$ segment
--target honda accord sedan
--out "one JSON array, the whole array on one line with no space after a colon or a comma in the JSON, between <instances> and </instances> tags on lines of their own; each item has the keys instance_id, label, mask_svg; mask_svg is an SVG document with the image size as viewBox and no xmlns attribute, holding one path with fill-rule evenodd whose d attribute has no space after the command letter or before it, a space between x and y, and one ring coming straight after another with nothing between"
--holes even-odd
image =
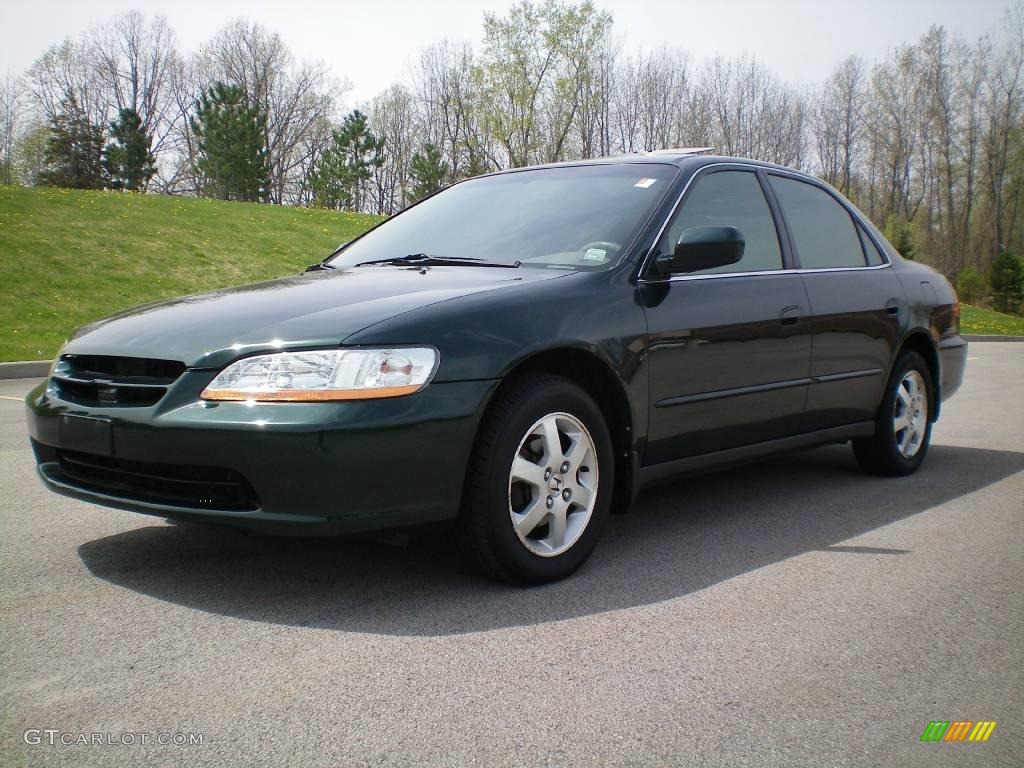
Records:
<instances>
[{"instance_id":1,"label":"honda accord sedan","mask_svg":"<svg viewBox=\"0 0 1024 768\"><path fill-rule=\"evenodd\" d=\"M50 377L27 397L29 431L40 476L50 490L95 503L173 519L216 521L272 532L344 533L443 522L454 523L467 552L488 575L518 583L544 583L573 573L593 551L612 511L626 511L640 487L685 473L822 444L850 442L858 464L870 474L907 475L922 465L941 403L959 388L966 360L956 295L942 275L901 257L864 215L828 185L785 167L681 150L507 171L460 182L389 219L298 276L155 303L79 329L56 358Z\"/></svg>"}]
</instances>

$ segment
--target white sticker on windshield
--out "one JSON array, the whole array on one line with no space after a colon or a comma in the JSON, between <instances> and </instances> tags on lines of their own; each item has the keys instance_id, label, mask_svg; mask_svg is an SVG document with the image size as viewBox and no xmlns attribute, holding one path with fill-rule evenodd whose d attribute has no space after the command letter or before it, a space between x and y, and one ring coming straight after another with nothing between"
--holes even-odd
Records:
<instances>
[{"instance_id":1,"label":"white sticker on windshield","mask_svg":"<svg viewBox=\"0 0 1024 768\"><path fill-rule=\"evenodd\" d=\"M603 263L606 258L607 250L596 248L588 248L584 255L584 261L591 262L598 262Z\"/></svg>"},{"instance_id":2,"label":"white sticker on windshield","mask_svg":"<svg viewBox=\"0 0 1024 768\"><path fill-rule=\"evenodd\" d=\"M639 188L643 188L645 189L651 187L658 180L653 178L644 178L635 183L634 186Z\"/></svg>"}]
</instances>

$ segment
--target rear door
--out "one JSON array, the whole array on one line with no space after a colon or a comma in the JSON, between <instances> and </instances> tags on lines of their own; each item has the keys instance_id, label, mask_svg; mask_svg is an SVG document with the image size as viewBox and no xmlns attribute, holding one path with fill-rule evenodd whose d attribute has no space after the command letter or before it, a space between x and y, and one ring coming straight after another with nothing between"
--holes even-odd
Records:
<instances>
[{"instance_id":1,"label":"rear door","mask_svg":"<svg viewBox=\"0 0 1024 768\"><path fill-rule=\"evenodd\" d=\"M763 190L763 177L750 168L728 167L701 172L690 184L683 201L659 239L654 253L670 252L685 228L711 226L735 226L745 237L744 257L736 264L644 283L639 287L649 329L650 415L645 463L649 465L782 437L798 432L803 413L810 368L810 336L806 333L809 304L800 274L786 269L788 257L779 236L775 215Z\"/></svg>"},{"instance_id":2,"label":"rear door","mask_svg":"<svg viewBox=\"0 0 1024 768\"><path fill-rule=\"evenodd\" d=\"M860 225L845 204L827 188L794 176L771 172L768 177L788 229L793 252L810 301L811 318L808 326L812 335L811 378L803 430L808 431L873 419L880 400L889 366L899 334L900 314L906 312L901 283L871 235Z\"/></svg>"}]
</instances>

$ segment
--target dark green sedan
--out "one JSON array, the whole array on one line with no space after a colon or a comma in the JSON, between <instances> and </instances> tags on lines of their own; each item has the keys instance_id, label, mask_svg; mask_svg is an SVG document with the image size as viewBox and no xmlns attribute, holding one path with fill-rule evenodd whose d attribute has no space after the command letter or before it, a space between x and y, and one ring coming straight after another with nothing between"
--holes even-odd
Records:
<instances>
[{"instance_id":1,"label":"dark green sedan","mask_svg":"<svg viewBox=\"0 0 1024 768\"><path fill-rule=\"evenodd\" d=\"M53 491L108 506L171 518L215 521L275 532L352 532L451 521L469 553L488 574L518 583L540 583L569 575L592 553L612 510L625 511L641 486L685 473L813 445L850 441L860 466L873 474L906 475L922 463L941 402L957 391L966 361L956 296L943 276L902 258L867 219L831 188L801 173L771 165L680 150L503 172L458 183L385 222L298 276L143 306L80 329L61 352L49 377L27 399L30 433L41 479Z\"/></svg>"}]
</instances>

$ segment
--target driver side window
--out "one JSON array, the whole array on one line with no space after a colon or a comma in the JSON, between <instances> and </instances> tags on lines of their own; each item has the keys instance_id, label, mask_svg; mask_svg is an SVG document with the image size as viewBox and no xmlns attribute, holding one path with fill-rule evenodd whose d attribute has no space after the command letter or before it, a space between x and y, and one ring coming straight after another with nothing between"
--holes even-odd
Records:
<instances>
[{"instance_id":1,"label":"driver side window","mask_svg":"<svg viewBox=\"0 0 1024 768\"><path fill-rule=\"evenodd\" d=\"M729 273L776 270L783 269L782 258L778 235L771 212L756 174L751 171L734 171L730 170L701 175L686 197L658 246L658 253L671 253L683 232L692 227L730 226L739 229L745 240L744 254L740 262L694 272L690 274Z\"/></svg>"}]
</instances>

